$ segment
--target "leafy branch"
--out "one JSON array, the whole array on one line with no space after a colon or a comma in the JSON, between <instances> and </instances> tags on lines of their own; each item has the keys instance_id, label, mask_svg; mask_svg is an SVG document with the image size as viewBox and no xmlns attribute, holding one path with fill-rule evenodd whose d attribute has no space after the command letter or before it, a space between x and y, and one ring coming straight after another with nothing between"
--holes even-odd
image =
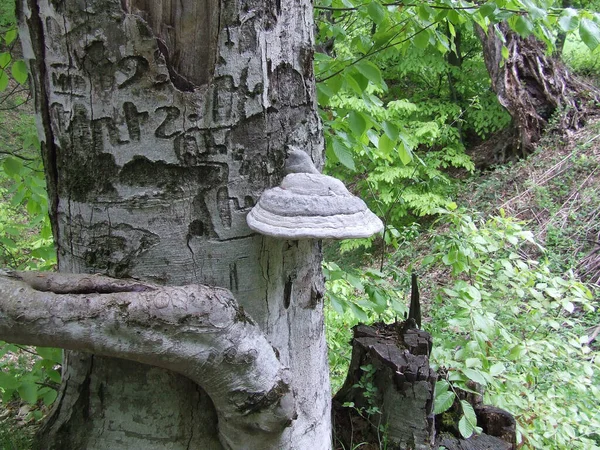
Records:
<instances>
[{"instance_id":1,"label":"leafy branch","mask_svg":"<svg viewBox=\"0 0 600 450\"><path fill-rule=\"evenodd\" d=\"M378 48L372 47L370 51L366 54L356 59L344 67L325 77L321 78L317 77L316 82L318 83L326 81L338 75L350 67L357 64L363 60L383 51L393 47L404 43L410 40L417 35L425 31L438 23L439 22L433 22L415 33L397 42L392 42L404 29L396 33L388 42L388 44Z\"/></svg>"}]
</instances>

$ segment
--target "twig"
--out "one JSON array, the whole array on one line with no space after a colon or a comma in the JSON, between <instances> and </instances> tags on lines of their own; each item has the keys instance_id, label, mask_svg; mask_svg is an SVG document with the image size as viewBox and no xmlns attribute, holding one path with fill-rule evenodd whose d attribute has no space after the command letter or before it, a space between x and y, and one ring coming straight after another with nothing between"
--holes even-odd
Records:
<instances>
[{"instance_id":1,"label":"twig","mask_svg":"<svg viewBox=\"0 0 600 450\"><path fill-rule=\"evenodd\" d=\"M30 158L20 155L19 154L7 151L0 151L0 154L12 156L26 161L36 161L36 159L34 158Z\"/></svg>"},{"instance_id":2,"label":"twig","mask_svg":"<svg viewBox=\"0 0 600 450\"><path fill-rule=\"evenodd\" d=\"M415 33L400 41L396 42L391 42L403 31L401 30L388 41L388 44L379 48L368 53L358 58L346 66L345 66L332 74L320 79L316 79L316 82L323 82L341 73L349 67L356 64L361 61L380 52L405 42L429 28L438 23L439 22L433 22Z\"/></svg>"},{"instance_id":3,"label":"twig","mask_svg":"<svg viewBox=\"0 0 600 450\"><path fill-rule=\"evenodd\" d=\"M587 343L588 345L594 341L600 332L600 325L597 325L593 330L591 334L588 337Z\"/></svg>"}]
</instances>

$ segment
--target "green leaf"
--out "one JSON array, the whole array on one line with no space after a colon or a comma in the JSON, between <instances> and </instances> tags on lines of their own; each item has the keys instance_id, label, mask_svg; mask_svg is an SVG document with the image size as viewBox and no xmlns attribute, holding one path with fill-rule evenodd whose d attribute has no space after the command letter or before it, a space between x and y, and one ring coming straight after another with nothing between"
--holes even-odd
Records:
<instances>
[{"instance_id":1,"label":"green leaf","mask_svg":"<svg viewBox=\"0 0 600 450\"><path fill-rule=\"evenodd\" d=\"M350 273L346 272L344 278L348 281L351 286L358 290L363 290L364 288L363 284L360 278Z\"/></svg>"},{"instance_id":2,"label":"green leaf","mask_svg":"<svg viewBox=\"0 0 600 450\"><path fill-rule=\"evenodd\" d=\"M436 382L434 389L434 394L436 397L442 393L448 391L450 387L450 383L444 379L441 379Z\"/></svg>"},{"instance_id":3,"label":"green leaf","mask_svg":"<svg viewBox=\"0 0 600 450\"><path fill-rule=\"evenodd\" d=\"M33 382L23 382L17 389L19 396L26 402L31 404L35 404L38 399L38 386Z\"/></svg>"},{"instance_id":4,"label":"green leaf","mask_svg":"<svg viewBox=\"0 0 600 450\"><path fill-rule=\"evenodd\" d=\"M534 28L533 24L529 18L525 16L521 15L516 20L513 27L516 32L523 37L527 37L532 33Z\"/></svg>"},{"instance_id":5,"label":"green leaf","mask_svg":"<svg viewBox=\"0 0 600 450\"><path fill-rule=\"evenodd\" d=\"M404 165L408 165L412 160L413 158L412 153L410 149L406 144L404 140L401 139L396 148L401 161Z\"/></svg>"},{"instance_id":6,"label":"green leaf","mask_svg":"<svg viewBox=\"0 0 600 450\"><path fill-rule=\"evenodd\" d=\"M338 75L335 76L326 81L326 84L330 90L333 94L337 94L341 88L344 80L342 76L338 74Z\"/></svg>"},{"instance_id":7,"label":"green leaf","mask_svg":"<svg viewBox=\"0 0 600 450\"><path fill-rule=\"evenodd\" d=\"M360 35L353 38L351 42L351 46L355 48L359 52L364 55L368 53L372 45L372 41L364 35Z\"/></svg>"},{"instance_id":8,"label":"green leaf","mask_svg":"<svg viewBox=\"0 0 600 450\"><path fill-rule=\"evenodd\" d=\"M596 49L600 43L600 31L597 25L592 21L585 18L581 20L579 29L579 33L582 40L592 51Z\"/></svg>"},{"instance_id":9,"label":"green leaf","mask_svg":"<svg viewBox=\"0 0 600 450\"><path fill-rule=\"evenodd\" d=\"M329 103L329 99L334 95L335 95L334 91L328 85L324 83L317 83L316 87L317 89L317 93L318 103L321 105L328 105Z\"/></svg>"},{"instance_id":10,"label":"green leaf","mask_svg":"<svg viewBox=\"0 0 600 450\"><path fill-rule=\"evenodd\" d=\"M361 112L351 111L348 117L349 125L352 132L357 138L361 137L365 133L367 126L367 122Z\"/></svg>"},{"instance_id":11,"label":"green leaf","mask_svg":"<svg viewBox=\"0 0 600 450\"><path fill-rule=\"evenodd\" d=\"M448 28L450 32L451 36L456 37L456 31L454 26L451 22L447 22ZM454 47L452 47L455 53L457 52L456 47L454 40L453 39L452 46Z\"/></svg>"},{"instance_id":12,"label":"green leaf","mask_svg":"<svg viewBox=\"0 0 600 450\"><path fill-rule=\"evenodd\" d=\"M536 20L545 19L547 15L547 12L543 9L539 8L532 0L522 0L523 4L526 8L528 12L532 19Z\"/></svg>"},{"instance_id":13,"label":"green leaf","mask_svg":"<svg viewBox=\"0 0 600 450\"><path fill-rule=\"evenodd\" d=\"M57 397L57 391L53 389L51 389L43 395L42 399L43 399L45 406L49 406L53 404Z\"/></svg>"},{"instance_id":14,"label":"green leaf","mask_svg":"<svg viewBox=\"0 0 600 450\"><path fill-rule=\"evenodd\" d=\"M472 405L467 401L466 400L462 400L460 401L462 410L464 415L467 419L473 426L476 426L477 422L477 418L474 410Z\"/></svg>"},{"instance_id":15,"label":"green leaf","mask_svg":"<svg viewBox=\"0 0 600 450\"><path fill-rule=\"evenodd\" d=\"M23 142L23 149L27 149L31 147L38 150L40 149L40 145L39 138L36 133L30 133L25 136Z\"/></svg>"},{"instance_id":16,"label":"green leaf","mask_svg":"<svg viewBox=\"0 0 600 450\"><path fill-rule=\"evenodd\" d=\"M497 8L497 4L493 2L489 2L481 6L479 10L480 14L484 17L489 17L493 15Z\"/></svg>"},{"instance_id":17,"label":"green leaf","mask_svg":"<svg viewBox=\"0 0 600 450\"><path fill-rule=\"evenodd\" d=\"M433 15L433 10L428 6L424 4L420 4L416 9L418 17L423 21L428 22L430 22Z\"/></svg>"},{"instance_id":18,"label":"green leaf","mask_svg":"<svg viewBox=\"0 0 600 450\"><path fill-rule=\"evenodd\" d=\"M445 391L436 396L434 402L434 408L433 412L435 415L440 414L448 410L452 405L454 401L455 397L454 392L450 391Z\"/></svg>"},{"instance_id":19,"label":"green leaf","mask_svg":"<svg viewBox=\"0 0 600 450\"><path fill-rule=\"evenodd\" d=\"M504 59L508 59L509 57L509 52L508 48L504 45L503 45L501 50L502 56Z\"/></svg>"},{"instance_id":20,"label":"green leaf","mask_svg":"<svg viewBox=\"0 0 600 450\"><path fill-rule=\"evenodd\" d=\"M571 8L566 8L562 13L558 21L558 23L561 29L566 32L570 32L573 31L579 27L579 18L577 14L577 11Z\"/></svg>"},{"instance_id":21,"label":"green leaf","mask_svg":"<svg viewBox=\"0 0 600 450\"><path fill-rule=\"evenodd\" d=\"M48 370L46 373L46 374L50 380L56 383L60 383L61 381L61 373L56 370Z\"/></svg>"},{"instance_id":22,"label":"green leaf","mask_svg":"<svg viewBox=\"0 0 600 450\"><path fill-rule=\"evenodd\" d=\"M395 146L395 142L390 139L387 134L384 134L379 138L378 147L384 157L390 157L393 151Z\"/></svg>"},{"instance_id":23,"label":"green leaf","mask_svg":"<svg viewBox=\"0 0 600 450\"><path fill-rule=\"evenodd\" d=\"M356 68L360 74L361 74L374 84L380 87L384 87L385 84L382 78L381 73L378 67L369 61L363 60L356 64Z\"/></svg>"},{"instance_id":24,"label":"green leaf","mask_svg":"<svg viewBox=\"0 0 600 450\"><path fill-rule=\"evenodd\" d=\"M347 86L360 96L363 92L364 90L361 86L353 76L348 76L344 78ZM361 78L363 78L364 79L365 78L361 76ZM356 74L359 75L361 74ZM368 85L368 80L367 83Z\"/></svg>"},{"instance_id":25,"label":"green leaf","mask_svg":"<svg viewBox=\"0 0 600 450\"><path fill-rule=\"evenodd\" d=\"M500 362L498 362L490 367L489 371L490 375L495 376L496 376L500 374L506 370L506 368L504 364Z\"/></svg>"},{"instance_id":26,"label":"green leaf","mask_svg":"<svg viewBox=\"0 0 600 450\"><path fill-rule=\"evenodd\" d=\"M29 215L33 217L38 215L41 211L40 204L30 199L27 203L26 205L26 209L29 214Z\"/></svg>"},{"instance_id":27,"label":"green leaf","mask_svg":"<svg viewBox=\"0 0 600 450\"><path fill-rule=\"evenodd\" d=\"M367 11L372 20L378 25L385 19L386 15L386 11L380 3L375 1L371 1L367 7Z\"/></svg>"},{"instance_id":28,"label":"green leaf","mask_svg":"<svg viewBox=\"0 0 600 450\"><path fill-rule=\"evenodd\" d=\"M372 144L374 146L378 148L379 144L379 137L378 133L374 130L373 129L369 129L367 132L367 137L368 135L369 140Z\"/></svg>"},{"instance_id":29,"label":"green leaf","mask_svg":"<svg viewBox=\"0 0 600 450\"><path fill-rule=\"evenodd\" d=\"M463 438L468 438L475 432L479 432L482 430L477 427L477 418L474 410L471 404L465 400L460 401L463 412L463 415L459 422L458 428Z\"/></svg>"},{"instance_id":30,"label":"green leaf","mask_svg":"<svg viewBox=\"0 0 600 450\"><path fill-rule=\"evenodd\" d=\"M357 93L361 94L365 91L367 87L369 82L368 78L364 76L360 73L359 72L356 72L352 73L350 78L351 78L356 82L359 87L359 92Z\"/></svg>"},{"instance_id":31,"label":"green leaf","mask_svg":"<svg viewBox=\"0 0 600 450\"><path fill-rule=\"evenodd\" d=\"M462 371L469 379L484 386L488 384L486 380L480 372L476 370L467 368L463 368Z\"/></svg>"},{"instance_id":32,"label":"green leaf","mask_svg":"<svg viewBox=\"0 0 600 450\"><path fill-rule=\"evenodd\" d=\"M455 25L459 25L463 23L465 19L460 16L456 10L453 9L448 12L448 19Z\"/></svg>"},{"instance_id":33,"label":"green leaf","mask_svg":"<svg viewBox=\"0 0 600 450\"><path fill-rule=\"evenodd\" d=\"M355 304L351 302L349 304L350 309L355 317L360 321L362 322L366 322L368 321L368 317L366 313L362 308Z\"/></svg>"},{"instance_id":34,"label":"green leaf","mask_svg":"<svg viewBox=\"0 0 600 450\"><path fill-rule=\"evenodd\" d=\"M417 33L413 38L413 41L416 47L422 49L426 49L429 45L429 34L428 30L424 29Z\"/></svg>"},{"instance_id":35,"label":"green leaf","mask_svg":"<svg viewBox=\"0 0 600 450\"><path fill-rule=\"evenodd\" d=\"M376 306L373 308L376 312L381 313L386 310L387 306L387 299L380 289L374 288L371 286L366 286L365 290L369 296L369 300Z\"/></svg>"},{"instance_id":36,"label":"green leaf","mask_svg":"<svg viewBox=\"0 0 600 450\"><path fill-rule=\"evenodd\" d=\"M526 349L521 345L515 345L517 346L513 347L508 356L509 359L514 361L518 360L526 353Z\"/></svg>"},{"instance_id":37,"label":"green leaf","mask_svg":"<svg viewBox=\"0 0 600 450\"><path fill-rule=\"evenodd\" d=\"M3 168L6 174L10 176L16 176L20 175L23 168L22 161L14 157L10 156L5 159L3 163Z\"/></svg>"},{"instance_id":38,"label":"green leaf","mask_svg":"<svg viewBox=\"0 0 600 450\"><path fill-rule=\"evenodd\" d=\"M16 38L18 34L17 28L15 28L8 30L5 34L4 39L6 43L6 45L10 45Z\"/></svg>"},{"instance_id":39,"label":"green leaf","mask_svg":"<svg viewBox=\"0 0 600 450\"><path fill-rule=\"evenodd\" d=\"M9 64L12 58L11 59L11 54L8 52L2 52L4 53L0 53L0 68L5 69Z\"/></svg>"},{"instance_id":40,"label":"green leaf","mask_svg":"<svg viewBox=\"0 0 600 450\"><path fill-rule=\"evenodd\" d=\"M18 385L19 387L19 382L13 375L0 371L0 388L5 391L17 389Z\"/></svg>"},{"instance_id":41,"label":"green leaf","mask_svg":"<svg viewBox=\"0 0 600 450\"><path fill-rule=\"evenodd\" d=\"M4 91L7 87L9 82L9 78L7 74L2 70L0 68L0 92Z\"/></svg>"},{"instance_id":42,"label":"green leaf","mask_svg":"<svg viewBox=\"0 0 600 450\"><path fill-rule=\"evenodd\" d=\"M382 27L382 29L374 34L372 38L374 45L373 50L379 48L388 43L397 36L396 31L394 27L386 28Z\"/></svg>"},{"instance_id":43,"label":"green leaf","mask_svg":"<svg viewBox=\"0 0 600 450\"><path fill-rule=\"evenodd\" d=\"M342 315L343 317L345 308L343 307L347 305L347 304L348 303L341 299L336 295L330 292L327 294L333 308L341 317Z\"/></svg>"},{"instance_id":44,"label":"green leaf","mask_svg":"<svg viewBox=\"0 0 600 450\"><path fill-rule=\"evenodd\" d=\"M426 257L422 260L422 266L427 266L435 261L435 256L431 255L430 255Z\"/></svg>"},{"instance_id":45,"label":"green leaf","mask_svg":"<svg viewBox=\"0 0 600 450\"><path fill-rule=\"evenodd\" d=\"M37 347L36 352L44 359L48 360L57 364L62 364L62 350L58 348L42 347Z\"/></svg>"},{"instance_id":46,"label":"green leaf","mask_svg":"<svg viewBox=\"0 0 600 450\"><path fill-rule=\"evenodd\" d=\"M9 238L2 236L0 236L0 244L1 242L3 246L10 250L16 249L18 248L16 242L13 240Z\"/></svg>"},{"instance_id":47,"label":"green leaf","mask_svg":"<svg viewBox=\"0 0 600 450\"><path fill-rule=\"evenodd\" d=\"M471 423L467 420L465 416L463 415L460 420L458 425L459 431L462 437L466 439L467 439L472 436L475 430L475 429Z\"/></svg>"},{"instance_id":48,"label":"green leaf","mask_svg":"<svg viewBox=\"0 0 600 450\"><path fill-rule=\"evenodd\" d=\"M469 368L481 368L482 364L480 358L476 358L472 357L473 358L467 358L465 361L466 366Z\"/></svg>"},{"instance_id":49,"label":"green leaf","mask_svg":"<svg viewBox=\"0 0 600 450\"><path fill-rule=\"evenodd\" d=\"M474 300L476 301L480 301L481 299L481 293L478 288L472 285L468 285L465 290L469 297Z\"/></svg>"},{"instance_id":50,"label":"green leaf","mask_svg":"<svg viewBox=\"0 0 600 450\"><path fill-rule=\"evenodd\" d=\"M398 139L399 135L399 131L397 127L392 123L387 121L382 122L382 127L385 133L392 141L396 141Z\"/></svg>"},{"instance_id":51,"label":"green leaf","mask_svg":"<svg viewBox=\"0 0 600 450\"><path fill-rule=\"evenodd\" d=\"M348 168L354 171L356 170L355 164L353 159L352 152L338 139L334 138L332 144L332 149L339 162Z\"/></svg>"}]
</instances>

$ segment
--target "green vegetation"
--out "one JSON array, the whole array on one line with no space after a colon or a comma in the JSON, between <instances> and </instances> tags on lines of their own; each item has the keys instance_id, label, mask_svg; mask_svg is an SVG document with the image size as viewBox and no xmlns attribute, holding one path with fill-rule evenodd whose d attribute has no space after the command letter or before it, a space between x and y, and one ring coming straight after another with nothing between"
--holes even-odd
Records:
<instances>
[{"instance_id":1,"label":"green vegetation","mask_svg":"<svg viewBox=\"0 0 600 450\"><path fill-rule=\"evenodd\" d=\"M440 220L448 230L432 238L432 254L424 261L425 271L428 264L446 266L452 270L449 279L437 292L430 305L431 324L428 328L434 336L436 345L432 354L433 361L448 368L447 379L455 387L468 390L466 382L470 380L487 387L486 402L509 410L517 417L521 442L535 448L590 448L600 444L594 430L599 429L600 423L594 407L599 397L600 368L592 356L587 328L598 324L593 292L570 273L560 276L550 270L546 260L533 261L519 251L526 245L536 245L532 232L525 229L524 224L512 218L500 216L477 220L462 211L443 211Z\"/></svg>"},{"instance_id":2,"label":"green vegetation","mask_svg":"<svg viewBox=\"0 0 600 450\"><path fill-rule=\"evenodd\" d=\"M500 0L476 3L435 1L413 5L349 0L319 0L316 4L318 51L315 56L318 95L325 132L328 172L345 181L387 224L383 238L349 241L326 248L326 322L333 391L343 383L350 356L351 328L360 322L404 320L412 271L419 274L424 302L424 328L434 335L433 363L445 374L436 387L436 412L442 413L452 405L459 390L470 391L470 381L485 386L485 402L510 410L517 418L519 438L523 448L600 449L600 417L596 409L600 398L600 370L594 333L600 321L597 286L587 282L592 275L583 270L598 237L600 129L593 123L571 140L551 132L528 160L505 165L481 176L468 153L509 124L510 118L493 92L473 23L486 27L505 19L521 35L533 34L553 48L554 37L567 32L562 58L578 74L600 76L600 17L576 4L564 10L549 0ZM0 93L0 206L0 260L2 267L23 270L53 270L55 262L41 160L33 121L27 108L26 71L16 55L14 17L6 2L0 4ZM50 349L35 349L0 343L0 391L4 405L28 403L27 419L37 419L56 397L61 351ZM12 424L0 421L0 448L28 448L28 435L15 432ZM465 437L478 431L471 406L462 400L458 427ZM364 388L373 390L371 369L365 365Z\"/></svg>"},{"instance_id":3,"label":"green vegetation","mask_svg":"<svg viewBox=\"0 0 600 450\"><path fill-rule=\"evenodd\" d=\"M44 174L35 124L28 103L27 72L24 62L18 58L17 36L12 3L2 2L0 6L0 36L2 40L0 47L0 121L3 125L0 129L0 267L6 269L29 270L53 270L56 259L48 213L48 206ZM63 352L59 349L24 347L0 342L0 391L2 402L9 410L14 410L21 424L40 419L56 398L60 379L60 367ZM3 414L0 423L0 449L30 449L31 427L22 427Z\"/></svg>"},{"instance_id":4,"label":"green vegetation","mask_svg":"<svg viewBox=\"0 0 600 450\"><path fill-rule=\"evenodd\" d=\"M575 271L594 246L598 208L598 153L595 149L596 127L592 125L580 135L578 145L552 133L552 120L546 138L529 160L506 165L479 177L467 152L507 126L511 119L492 92L480 44L473 31L473 22L483 27L505 19L522 37L533 33L553 50L555 37L567 32L563 60L580 75L598 75L598 15L574 8L561 9L549 2L486 2L454 9L455 3L431 2L411 6L391 3L324 0L317 4L316 15L320 44L315 64L327 146L327 171L346 181L386 222L384 240L359 240L332 246L326 254L327 300L326 317L333 391L342 384L350 356L351 327L360 322L403 320L405 310L400 299L409 297L410 273L419 273L425 299L426 328L434 337L433 361L446 375L436 388L436 412L443 412L455 402L457 390L470 391L469 382L485 386L485 402L507 409L518 419L518 440L524 448L600 448L599 419L594 406L598 401L600 376L592 336L598 322L596 285L581 283ZM461 400L458 428L465 437L478 431L471 406ZM494 164L493 150L482 145L490 162Z\"/></svg>"}]
</instances>

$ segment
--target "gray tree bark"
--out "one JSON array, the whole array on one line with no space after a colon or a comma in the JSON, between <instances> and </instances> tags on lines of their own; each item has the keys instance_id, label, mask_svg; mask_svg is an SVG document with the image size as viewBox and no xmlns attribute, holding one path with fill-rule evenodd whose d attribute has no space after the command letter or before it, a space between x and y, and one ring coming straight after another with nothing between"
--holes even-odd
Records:
<instances>
[{"instance_id":1,"label":"gray tree bark","mask_svg":"<svg viewBox=\"0 0 600 450\"><path fill-rule=\"evenodd\" d=\"M236 448L287 449L330 449L330 399L322 309L321 249L318 241L282 241L257 235L248 229L244 217L264 190L280 182L288 146L304 148L320 168L323 147L312 73L312 6L308 0L206 0L158 1L130 0L18 0L18 13L25 58L30 66L60 273L98 273L170 286L198 284L227 288L257 325L287 371L296 414L287 428L251 439L243 421L224 423L201 382L167 369L104 355L75 352L66 353L62 387L51 417L42 429L42 449L207 449ZM115 328L115 340L149 344L123 327Z\"/></svg>"},{"instance_id":2,"label":"gray tree bark","mask_svg":"<svg viewBox=\"0 0 600 450\"><path fill-rule=\"evenodd\" d=\"M239 448L253 442L258 445L287 426L295 416L293 395L290 391L288 370L280 364L274 349L256 324L237 303L230 292L222 288L194 285L166 287L138 281L117 279L94 275L29 272L5 272L0 274L0 336L23 344L56 347L93 353L97 355L127 359L170 370L185 376L202 387L215 405L222 440Z\"/></svg>"}]
</instances>

